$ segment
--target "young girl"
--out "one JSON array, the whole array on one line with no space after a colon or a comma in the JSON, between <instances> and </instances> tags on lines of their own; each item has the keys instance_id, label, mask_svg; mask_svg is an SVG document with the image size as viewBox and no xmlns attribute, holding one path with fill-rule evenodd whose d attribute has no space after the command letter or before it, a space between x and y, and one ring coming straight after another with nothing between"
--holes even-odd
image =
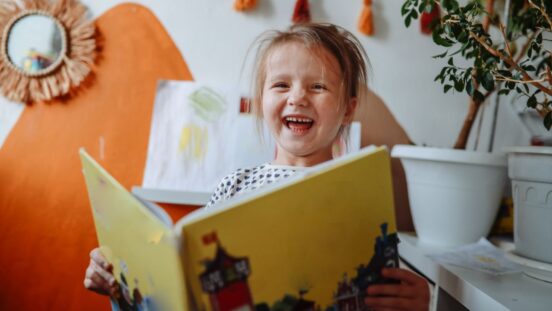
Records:
<instances>
[{"instance_id":1,"label":"young girl","mask_svg":"<svg viewBox=\"0 0 552 311\"><path fill-rule=\"evenodd\" d=\"M351 33L337 26L328 24L302 24L293 26L286 32L275 31L268 33L261 39L256 58L253 109L257 116L267 124L277 144L276 157L272 163L249 169L240 169L224 178L213 195L207 207L216 209L216 204L239 194L251 191L294 174L298 170L333 159L332 148L334 141L341 136L346 138L357 104L362 103L367 79L367 58L361 45ZM398 269L386 269L382 272L385 277L399 280L399 284L372 286L368 289L366 303L370 308L401 310L429 310L429 287L424 279L406 270ZM86 273L85 287L104 294L116 293L117 285L110 272L112 268L96 248L91 254L91 261Z\"/></svg>"}]
</instances>

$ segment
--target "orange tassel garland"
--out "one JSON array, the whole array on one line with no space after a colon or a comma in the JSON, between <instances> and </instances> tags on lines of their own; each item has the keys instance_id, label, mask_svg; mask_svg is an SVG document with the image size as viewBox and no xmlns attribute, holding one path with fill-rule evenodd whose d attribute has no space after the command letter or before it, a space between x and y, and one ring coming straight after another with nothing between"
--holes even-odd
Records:
<instances>
[{"instance_id":1,"label":"orange tassel garland","mask_svg":"<svg viewBox=\"0 0 552 311\"><path fill-rule=\"evenodd\" d=\"M307 23L311 20L308 0L297 0L296 5L295 3L294 13L292 19L293 23Z\"/></svg>"},{"instance_id":2,"label":"orange tassel garland","mask_svg":"<svg viewBox=\"0 0 552 311\"><path fill-rule=\"evenodd\" d=\"M256 4L257 4L257 0L235 0L233 8L237 11L246 11L255 8Z\"/></svg>"},{"instance_id":3,"label":"orange tassel garland","mask_svg":"<svg viewBox=\"0 0 552 311\"><path fill-rule=\"evenodd\" d=\"M431 34L432 32L432 27L434 23L440 19L440 12L439 5L435 4L434 4L430 12L429 13L424 11L421 16L420 18L420 22L421 32L424 34Z\"/></svg>"},{"instance_id":4,"label":"orange tassel garland","mask_svg":"<svg viewBox=\"0 0 552 311\"><path fill-rule=\"evenodd\" d=\"M374 34L373 16L372 7L372 0L364 0L364 6L358 22L358 30L362 33L366 35L370 36Z\"/></svg>"}]
</instances>

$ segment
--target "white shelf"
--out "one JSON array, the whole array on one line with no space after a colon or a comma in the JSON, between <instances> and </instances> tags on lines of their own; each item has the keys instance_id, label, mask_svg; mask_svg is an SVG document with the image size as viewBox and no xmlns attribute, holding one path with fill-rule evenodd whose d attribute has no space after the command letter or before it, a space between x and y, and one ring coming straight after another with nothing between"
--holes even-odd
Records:
<instances>
[{"instance_id":1,"label":"white shelf","mask_svg":"<svg viewBox=\"0 0 552 311\"><path fill-rule=\"evenodd\" d=\"M464 307L470 310L515 310L548 311L552 310L552 284L532 278L522 273L495 276L455 266L438 264L425 255L437 252L446 251L446 249L433 247L421 244L413 233L399 233L400 240L399 247L399 253L402 259L422 273L436 285L439 290L443 290ZM449 306L441 310L453 309ZM436 308L440 310L439 301Z\"/></svg>"},{"instance_id":2,"label":"white shelf","mask_svg":"<svg viewBox=\"0 0 552 311\"><path fill-rule=\"evenodd\" d=\"M207 204L211 196L212 192L202 192L182 191L162 189L145 188L136 186L132 187L132 193L136 195L145 200L160 203L182 204L189 205L200 205L202 206Z\"/></svg>"}]
</instances>

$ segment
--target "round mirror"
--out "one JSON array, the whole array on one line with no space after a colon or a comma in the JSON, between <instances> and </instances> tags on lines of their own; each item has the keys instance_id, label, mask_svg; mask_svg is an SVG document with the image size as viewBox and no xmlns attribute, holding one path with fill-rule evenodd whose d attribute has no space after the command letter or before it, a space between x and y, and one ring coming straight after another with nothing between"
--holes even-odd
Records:
<instances>
[{"instance_id":1,"label":"round mirror","mask_svg":"<svg viewBox=\"0 0 552 311\"><path fill-rule=\"evenodd\" d=\"M43 74L51 71L57 67L60 63L65 50L64 30L57 20L47 15L35 13L33 14L25 15L15 21L8 32L7 49L7 55L10 62L24 73L30 75Z\"/></svg>"},{"instance_id":2,"label":"round mirror","mask_svg":"<svg viewBox=\"0 0 552 311\"><path fill-rule=\"evenodd\" d=\"M48 101L56 97L69 94L80 85L92 72L92 67L97 51L95 35L95 23L89 19L89 14L85 5L78 0L65 0L61 1L43 0L19 0L9 1L12 5L5 6L0 3L0 94L13 101L27 103L39 101Z\"/></svg>"}]
</instances>

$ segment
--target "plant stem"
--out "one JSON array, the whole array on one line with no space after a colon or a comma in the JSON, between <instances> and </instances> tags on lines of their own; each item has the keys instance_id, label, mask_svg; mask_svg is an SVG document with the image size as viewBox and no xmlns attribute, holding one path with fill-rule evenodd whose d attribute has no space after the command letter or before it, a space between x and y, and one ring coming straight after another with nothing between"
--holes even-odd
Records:
<instances>
[{"instance_id":1,"label":"plant stem","mask_svg":"<svg viewBox=\"0 0 552 311\"><path fill-rule=\"evenodd\" d=\"M479 109L482 102L478 102L472 97L469 104L468 113L465 118L462 128L456 141L453 148L456 149L461 149L465 150L469 136ZM487 32L490 24L490 19L494 12L494 0L487 0L486 7L487 15L485 15L483 22L483 28L485 32ZM479 89L479 85L476 81L474 76L473 79L474 90Z\"/></svg>"},{"instance_id":2,"label":"plant stem","mask_svg":"<svg viewBox=\"0 0 552 311\"><path fill-rule=\"evenodd\" d=\"M456 141L453 148L456 149L466 149L467 140L471 131L472 126L478 111L481 103L471 98L469 104L468 113L464 121L463 125Z\"/></svg>"},{"instance_id":3,"label":"plant stem","mask_svg":"<svg viewBox=\"0 0 552 311\"><path fill-rule=\"evenodd\" d=\"M537 80L518 80L509 78L502 76L498 76L500 77L495 77L495 80L500 81L507 81L524 84L530 84L543 82L547 82L547 79L545 78Z\"/></svg>"},{"instance_id":4,"label":"plant stem","mask_svg":"<svg viewBox=\"0 0 552 311\"><path fill-rule=\"evenodd\" d=\"M519 63L523 57L526 53L531 43L535 37L540 31L540 30L537 32L533 32L531 35L525 43L518 56L515 60L516 63Z\"/></svg>"},{"instance_id":5,"label":"plant stem","mask_svg":"<svg viewBox=\"0 0 552 311\"><path fill-rule=\"evenodd\" d=\"M512 58L504 55L498 51L494 49L485 43L484 40L479 37L474 33L470 31L470 36L480 43L488 52L497 57L498 57L506 63L517 70L521 73L525 81L533 81L529 83L538 88L545 93L552 96L552 89L549 89L539 83L534 81L524 69L519 66Z\"/></svg>"},{"instance_id":6,"label":"plant stem","mask_svg":"<svg viewBox=\"0 0 552 311\"><path fill-rule=\"evenodd\" d=\"M552 23L550 18L547 14L545 9L544 8L544 2L541 0L541 2L542 8L533 3L532 0L528 0L529 4L536 9L540 11L540 12L546 20L550 27L551 29L552 27Z\"/></svg>"}]
</instances>

